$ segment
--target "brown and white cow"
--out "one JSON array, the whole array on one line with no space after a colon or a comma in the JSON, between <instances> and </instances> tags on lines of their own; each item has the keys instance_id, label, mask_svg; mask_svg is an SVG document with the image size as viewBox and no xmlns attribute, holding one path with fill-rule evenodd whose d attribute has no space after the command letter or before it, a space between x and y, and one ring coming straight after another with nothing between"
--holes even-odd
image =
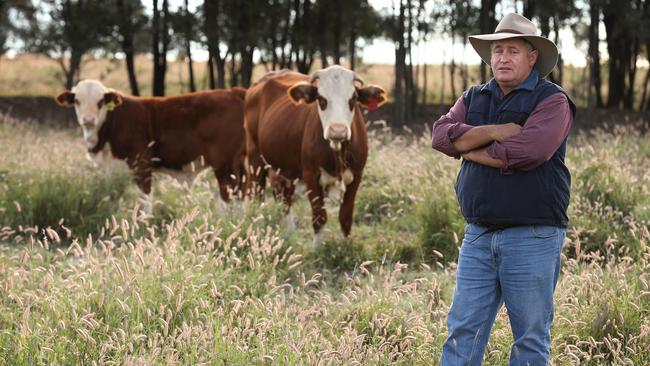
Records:
<instances>
[{"instance_id":1,"label":"brown and white cow","mask_svg":"<svg viewBox=\"0 0 650 366\"><path fill-rule=\"evenodd\" d=\"M375 108L386 102L385 90L377 86L365 86L354 72L339 66L332 66L315 72L310 76L287 70L267 74L246 92L245 102L246 153L248 162L249 182L256 180L262 192L268 177L277 193L283 195L289 211L297 178L304 181L312 209L312 222L315 233L315 242L319 241L320 231L327 219L323 199L331 188L339 188L342 194L339 210L339 221L343 235L348 236L351 229L355 196L360 183L368 152L367 132L360 104L366 108Z\"/></svg>"},{"instance_id":2,"label":"brown and white cow","mask_svg":"<svg viewBox=\"0 0 650 366\"><path fill-rule=\"evenodd\" d=\"M107 88L98 80L82 80L72 90L63 92L55 98L59 105L68 107L74 106L78 121L82 128L89 158L102 168L112 171L117 166L124 165L133 171L139 194L144 201L143 210L150 214L152 210L150 195L152 172L162 172L174 176L177 180L191 184L198 173L208 167L212 168L219 182L221 199L229 201L230 192L239 189L242 181L244 154L243 101L246 89L238 88L199 92L177 96L143 98L126 96Z\"/></svg>"}]
</instances>

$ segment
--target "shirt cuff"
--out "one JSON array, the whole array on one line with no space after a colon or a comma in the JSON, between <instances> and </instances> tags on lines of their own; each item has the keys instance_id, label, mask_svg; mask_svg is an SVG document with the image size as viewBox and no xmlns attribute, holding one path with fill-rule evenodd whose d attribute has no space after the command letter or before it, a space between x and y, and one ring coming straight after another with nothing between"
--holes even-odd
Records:
<instances>
[{"instance_id":1,"label":"shirt cuff","mask_svg":"<svg viewBox=\"0 0 650 366\"><path fill-rule=\"evenodd\" d=\"M457 123L457 124L451 126L448 131L448 135L450 142L454 142L459 138L465 133L472 129L474 126L466 124L461 123Z\"/></svg>"},{"instance_id":2,"label":"shirt cuff","mask_svg":"<svg viewBox=\"0 0 650 366\"><path fill-rule=\"evenodd\" d=\"M502 175L511 175L514 171L510 168L507 153L507 149L499 142L495 141L490 145L486 149L489 156L494 159L499 160L503 163L503 165L500 170Z\"/></svg>"}]
</instances>

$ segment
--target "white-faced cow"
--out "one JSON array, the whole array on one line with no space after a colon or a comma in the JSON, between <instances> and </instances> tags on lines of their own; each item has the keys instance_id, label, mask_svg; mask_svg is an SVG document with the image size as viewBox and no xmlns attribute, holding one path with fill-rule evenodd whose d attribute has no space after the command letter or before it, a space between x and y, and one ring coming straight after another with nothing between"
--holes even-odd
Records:
<instances>
[{"instance_id":1,"label":"white-faced cow","mask_svg":"<svg viewBox=\"0 0 650 366\"><path fill-rule=\"evenodd\" d=\"M304 180L312 210L312 222L315 233L315 242L319 241L320 231L327 219L323 200L329 189L338 187L342 194L339 210L339 221L343 235L348 236L351 229L355 196L360 183L368 152L367 132L360 105L371 110L386 102L385 90L377 86L363 86L363 82L351 71L339 66L333 66L316 72L310 76L286 70L267 74L246 92L245 106L246 153L248 162L249 182L255 180L262 192L268 176L274 189L284 197L288 210L292 202L296 179Z\"/></svg>"},{"instance_id":2,"label":"white-faced cow","mask_svg":"<svg viewBox=\"0 0 650 366\"><path fill-rule=\"evenodd\" d=\"M62 93L55 98L60 106L74 106L78 121L82 128L89 158L102 168L111 169L116 165L125 165L132 170L139 193L144 202L142 210L151 214L151 178L154 171L170 174L180 181L191 183L200 171L208 167L212 168L218 180L222 199L228 202L231 192L241 188L244 156L243 101L245 90L241 88L200 92L177 96L143 98L126 96L109 89L97 80L82 80L71 90Z\"/></svg>"}]
</instances>

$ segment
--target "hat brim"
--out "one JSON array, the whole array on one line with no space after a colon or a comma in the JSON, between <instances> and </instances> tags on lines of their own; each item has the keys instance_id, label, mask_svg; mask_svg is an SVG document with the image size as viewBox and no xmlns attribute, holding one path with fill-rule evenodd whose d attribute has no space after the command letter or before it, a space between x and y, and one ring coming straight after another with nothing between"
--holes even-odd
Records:
<instances>
[{"instance_id":1,"label":"hat brim","mask_svg":"<svg viewBox=\"0 0 650 366\"><path fill-rule=\"evenodd\" d=\"M553 70L557 63L559 54L557 47L551 40L540 36L530 35L524 35L517 33L510 33L505 32L501 33L469 36L470 43L475 50L486 64L490 65L491 55L491 44L493 41L513 38L523 38L530 42L538 51L538 58L534 67L539 71L541 77L546 77Z\"/></svg>"}]
</instances>

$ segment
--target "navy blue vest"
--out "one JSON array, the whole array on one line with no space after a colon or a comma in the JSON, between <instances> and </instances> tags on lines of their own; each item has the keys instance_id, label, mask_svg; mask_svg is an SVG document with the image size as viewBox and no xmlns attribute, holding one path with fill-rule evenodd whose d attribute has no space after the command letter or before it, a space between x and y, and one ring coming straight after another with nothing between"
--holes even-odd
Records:
<instances>
[{"instance_id":1,"label":"navy blue vest","mask_svg":"<svg viewBox=\"0 0 650 366\"><path fill-rule=\"evenodd\" d=\"M530 171L515 170L511 175L503 175L500 170L463 159L456 183L456 192L462 213L467 222L487 226L503 227L521 225L548 225L562 227L568 227L567 207L569 203L571 179L570 174L564 163L567 139L566 138L551 158L540 166ZM539 77L539 73L534 69L526 80L514 90L501 99L498 83L493 79L486 84L472 87L464 93L463 97L466 108L466 123L474 126L514 122L523 125L530 114L540 102L550 95L560 92L566 94L562 88L557 85ZM574 118L576 113L575 105L567 96Z\"/></svg>"}]
</instances>

